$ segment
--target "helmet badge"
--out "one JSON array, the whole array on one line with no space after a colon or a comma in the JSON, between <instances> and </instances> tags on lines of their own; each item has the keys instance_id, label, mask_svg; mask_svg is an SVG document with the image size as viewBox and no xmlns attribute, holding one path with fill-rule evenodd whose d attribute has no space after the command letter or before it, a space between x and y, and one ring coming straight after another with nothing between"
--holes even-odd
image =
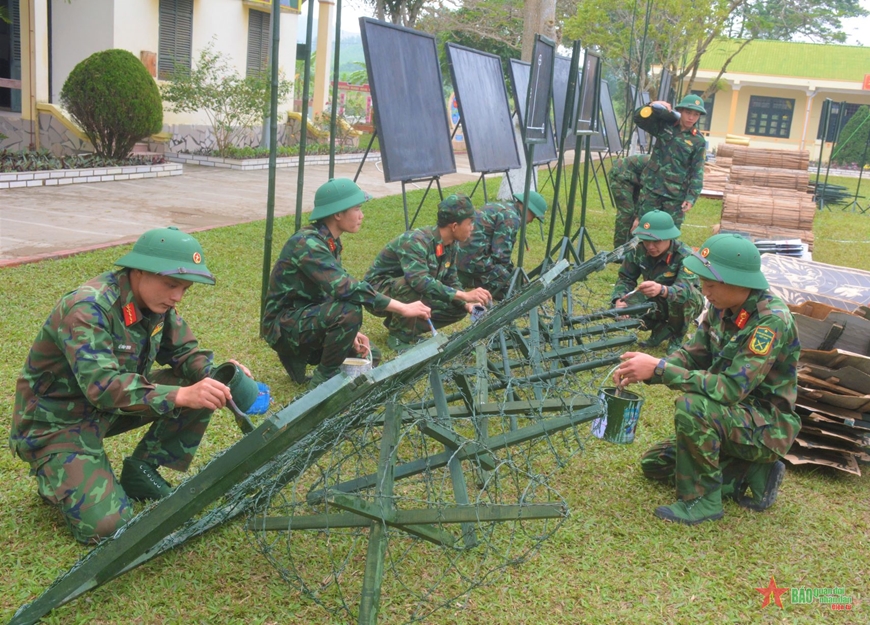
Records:
<instances>
[{"instance_id":1,"label":"helmet badge","mask_svg":"<svg viewBox=\"0 0 870 625\"><path fill-rule=\"evenodd\" d=\"M709 254L710 252L709 248L706 248L706 247L702 249L700 253L702 257L706 258Z\"/></svg>"},{"instance_id":2,"label":"helmet badge","mask_svg":"<svg viewBox=\"0 0 870 625\"><path fill-rule=\"evenodd\" d=\"M651 227L649 222L645 222L643 225L643 228L646 229L650 229L650 227Z\"/></svg>"},{"instance_id":3,"label":"helmet badge","mask_svg":"<svg viewBox=\"0 0 870 625\"><path fill-rule=\"evenodd\" d=\"M199 264L202 262L202 258L200 253L198 252L194 252L192 256L192 259L195 264Z\"/></svg>"}]
</instances>

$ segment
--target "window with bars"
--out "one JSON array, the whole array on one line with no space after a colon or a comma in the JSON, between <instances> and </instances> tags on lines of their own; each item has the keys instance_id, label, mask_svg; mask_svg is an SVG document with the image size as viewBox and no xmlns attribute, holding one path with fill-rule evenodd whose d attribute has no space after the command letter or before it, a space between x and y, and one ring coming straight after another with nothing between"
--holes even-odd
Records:
<instances>
[{"instance_id":1,"label":"window with bars","mask_svg":"<svg viewBox=\"0 0 870 625\"><path fill-rule=\"evenodd\" d=\"M709 132L710 130L715 100L715 94L711 94L707 99L703 99L704 107L706 111L706 115L702 115L697 123L698 130ZM694 90L690 92L694 95L701 96L704 91Z\"/></svg>"},{"instance_id":2,"label":"window with bars","mask_svg":"<svg viewBox=\"0 0 870 625\"><path fill-rule=\"evenodd\" d=\"M192 39L193 5L194 0L160 0L159 5L158 79L168 80L176 69L191 69Z\"/></svg>"},{"instance_id":3,"label":"window with bars","mask_svg":"<svg viewBox=\"0 0 870 625\"><path fill-rule=\"evenodd\" d=\"M837 136L838 129L842 130L861 105L860 104L846 103L843 111L841 102L830 102L830 111L829 120L827 128L826 142L833 142ZM817 133L817 139L821 139L824 133L825 118L824 107L820 118L819 127ZM842 112L842 122L840 118Z\"/></svg>"},{"instance_id":4,"label":"window with bars","mask_svg":"<svg viewBox=\"0 0 870 625\"><path fill-rule=\"evenodd\" d=\"M247 50L246 75L251 76L261 74L267 71L271 20L271 14L253 9L249 9L248 37Z\"/></svg>"},{"instance_id":5,"label":"window with bars","mask_svg":"<svg viewBox=\"0 0 870 625\"><path fill-rule=\"evenodd\" d=\"M790 129L793 118L795 100L791 99L759 96L750 96L748 113L745 134L781 138L788 138L790 134Z\"/></svg>"}]
</instances>

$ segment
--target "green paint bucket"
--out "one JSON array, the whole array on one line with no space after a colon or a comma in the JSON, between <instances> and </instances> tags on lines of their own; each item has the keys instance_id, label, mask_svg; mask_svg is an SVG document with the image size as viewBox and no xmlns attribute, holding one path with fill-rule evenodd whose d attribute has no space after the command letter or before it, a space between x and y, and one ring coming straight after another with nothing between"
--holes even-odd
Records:
<instances>
[{"instance_id":1,"label":"green paint bucket","mask_svg":"<svg viewBox=\"0 0 870 625\"><path fill-rule=\"evenodd\" d=\"M233 401L237 408L243 413L247 412L258 398L259 394L259 388L256 381L248 376L234 363L230 362L226 362L211 371L211 377L229 387L230 389Z\"/></svg>"},{"instance_id":2,"label":"green paint bucket","mask_svg":"<svg viewBox=\"0 0 870 625\"><path fill-rule=\"evenodd\" d=\"M644 399L639 394L611 387L599 389L599 398L604 401L606 408L606 415L592 421L592 434L609 442L620 444L631 444L634 440L641 409Z\"/></svg>"}]
</instances>

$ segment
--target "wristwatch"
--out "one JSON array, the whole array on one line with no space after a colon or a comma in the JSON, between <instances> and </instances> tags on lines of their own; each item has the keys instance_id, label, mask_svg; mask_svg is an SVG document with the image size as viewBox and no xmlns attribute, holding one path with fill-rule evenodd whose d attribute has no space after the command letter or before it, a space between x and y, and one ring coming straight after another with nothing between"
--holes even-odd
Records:
<instances>
[{"instance_id":1,"label":"wristwatch","mask_svg":"<svg viewBox=\"0 0 870 625\"><path fill-rule=\"evenodd\" d=\"M654 371L654 375L659 377L663 376L666 363L666 359L662 358L655 367Z\"/></svg>"}]
</instances>

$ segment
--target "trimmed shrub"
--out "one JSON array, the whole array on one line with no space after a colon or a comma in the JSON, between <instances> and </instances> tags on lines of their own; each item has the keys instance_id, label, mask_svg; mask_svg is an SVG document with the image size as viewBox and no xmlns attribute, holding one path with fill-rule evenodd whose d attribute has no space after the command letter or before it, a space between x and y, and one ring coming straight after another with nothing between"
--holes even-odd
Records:
<instances>
[{"instance_id":1,"label":"trimmed shrub","mask_svg":"<svg viewBox=\"0 0 870 625\"><path fill-rule=\"evenodd\" d=\"M862 168L870 159L870 153L865 154L865 150L870 138L870 108L861 105L842 129L839 136L839 142L832 157L832 163L842 166Z\"/></svg>"},{"instance_id":2,"label":"trimmed shrub","mask_svg":"<svg viewBox=\"0 0 870 625\"><path fill-rule=\"evenodd\" d=\"M87 135L98 155L114 158L126 158L136 142L161 130L163 117L162 99L155 81L141 62L129 50L111 49L96 53L79 63L70 74L61 91L60 98L62 104Z\"/></svg>"}]
</instances>

